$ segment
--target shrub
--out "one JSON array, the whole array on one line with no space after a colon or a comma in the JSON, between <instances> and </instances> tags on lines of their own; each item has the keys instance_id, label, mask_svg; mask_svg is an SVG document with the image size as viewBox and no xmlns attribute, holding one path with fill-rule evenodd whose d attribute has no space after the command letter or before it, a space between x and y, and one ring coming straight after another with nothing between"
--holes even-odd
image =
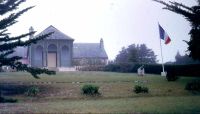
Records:
<instances>
[{"instance_id":1,"label":"shrub","mask_svg":"<svg viewBox=\"0 0 200 114\"><path fill-rule=\"evenodd\" d=\"M149 91L148 87L143 87L142 91L143 89L143 93L148 93Z\"/></svg>"},{"instance_id":2,"label":"shrub","mask_svg":"<svg viewBox=\"0 0 200 114\"><path fill-rule=\"evenodd\" d=\"M142 91L142 87L138 85L137 84L134 88L134 92L137 93L141 93Z\"/></svg>"},{"instance_id":3,"label":"shrub","mask_svg":"<svg viewBox=\"0 0 200 114\"><path fill-rule=\"evenodd\" d=\"M193 81L186 84L185 89L191 91L199 91L200 93L200 80L196 81Z\"/></svg>"},{"instance_id":4,"label":"shrub","mask_svg":"<svg viewBox=\"0 0 200 114\"><path fill-rule=\"evenodd\" d=\"M27 96L33 96L33 97L37 95L38 95L39 91L39 88L35 86L29 88L28 89L26 93Z\"/></svg>"},{"instance_id":5,"label":"shrub","mask_svg":"<svg viewBox=\"0 0 200 114\"><path fill-rule=\"evenodd\" d=\"M170 71L168 72L167 73L166 79L169 81L176 81L178 79L178 75L177 77L173 71Z\"/></svg>"},{"instance_id":6,"label":"shrub","mask_svg":"<svg viewBox=\"0 0 200 114\"><path fill-rule=\"evenodd\" d=\"M138 94L139 93L148 93L149 91L148 87L137 85L135 85L134 90L134 92Z\"/></svg>"},{"instance_id":7,"label":"shrub","mask_svg":"<svg viewBox=\"0 0 200 114\"><path fill-rule=\"evenodd\" d=\"M90 95L100 94L99 93L99 87L95 85L87 85L89 84L85 85L82 87L82 90L83 94Z\"/></svg>"}]
</instances>

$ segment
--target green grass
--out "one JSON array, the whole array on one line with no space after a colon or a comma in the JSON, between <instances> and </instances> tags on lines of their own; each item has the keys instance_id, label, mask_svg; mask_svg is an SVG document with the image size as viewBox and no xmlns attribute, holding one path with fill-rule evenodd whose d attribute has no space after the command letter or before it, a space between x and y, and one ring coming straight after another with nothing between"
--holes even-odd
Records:
<instances>
[{"instance_id":1,"label":"green grass","mask_svg":"<svg viewBox=\"0 0 200 114\"><path fill-rule=\"evenodd\" d=\"M115 73L97 72L66 72L68 73L62 72L58 72L57 75L50 75L52 76L43 75L39 76L42 78L39 80L34 80L34 79L30 74L26 73L23 73L19 72L17 73L1 73L0 75L0 79L2 80L6 80L12 82L20 81L31 82L45 81L62 82L77 82L94 81L132 81L135 79L131 76L135 76L135 74L127 73L128 74L119 73Z\"/></svg>"},{"instance_id":2,"label":"green grass","mask_svg":"<svg viewBox=\"0 0 200 114\"><path fill-rule=\"evenodd\" d=\"M13 104L0 104L1 109L0 113L10 113L8 112L25 113L29 112L38 113L56 113L69 112L98 113L100 112L105 113L117 113L115 112L128 113L138 112L145 113L200 113L200 98L199 94L194 94L189 92L184 89L187 82L192 80L196 80L198 78L181 77L178 81L174 82L168 82L165 77L163 77L156 75L147 75L143 77L136 76L138 74L128 73L122 73L100 72L67 72L59 73L53 76L41 75L41 79L35 79L26 73L19 72L17 73L0 73L0 84L10 83L11 84L17 84L21 86L26 85L35 85L39 87L41 91L37 97L28 97L23 94L17 95L12 95L11 97L19 99L19 103ZM99 86L101 88L99 90L101 94L100 96L92 97L86 96L81 93L81 87L86 84L94 84ZM149 94L135 94L133 91L134 85L146 85L149 89Z\"/></svg>"},{"instance_id":3,"label":"green grass","mask_svg":"<svg viewBox=\"0 0 200 114\"><path fill-rule=\"evenodd\" d=\"M136 98L104 99L100 99L96 100L92 99L86 100L64 100L41 102L26 103L8 104L0 104L0 107L5 107L1 109L2 114L3 113L9 113L11 112L20 113L64 113L62 112L75 113L134 113L138 112L143 113L154 113L152 114L159 113L186 113L184 114L192 113L190 114L200 113L200 100L200 96L195 96L191 97L187 96L188 97L142 97Z\"/></svg>"}]
</instances>

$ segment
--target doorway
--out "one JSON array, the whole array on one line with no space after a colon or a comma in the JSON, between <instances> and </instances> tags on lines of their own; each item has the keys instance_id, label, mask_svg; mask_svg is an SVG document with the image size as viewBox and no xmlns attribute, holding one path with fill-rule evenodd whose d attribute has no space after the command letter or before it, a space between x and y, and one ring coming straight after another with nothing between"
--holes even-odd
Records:
<instances>
[{"instance_id":1,"label":"doorway","mask_svg":"<svg viewBox=\"0 0 200 114\"><path fill-rule=\"evenodd\" d=\"M49 52L47 56L47 64L48 62L47 66L51 68L55 68L57 65L57 61L56 63L57 58L56 53L51 52L53 53Z\"/></svg>"}]
</instances>

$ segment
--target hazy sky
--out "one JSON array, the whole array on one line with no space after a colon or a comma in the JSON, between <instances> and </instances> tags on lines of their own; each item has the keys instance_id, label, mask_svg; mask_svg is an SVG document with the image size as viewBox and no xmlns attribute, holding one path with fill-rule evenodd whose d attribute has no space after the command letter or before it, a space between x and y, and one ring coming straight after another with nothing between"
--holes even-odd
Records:
<instances>
[{"instance_id":1,"label":"hazy sky","mask_svg":"<svg viewBox=\"0 0 200 114\"><path fill-rule=\"evenodd\" d=\"M10 30L14 35L27 32L30 26L33 26L36 31L40 32L46 28L50 25L52 25L67 35L75 39L75 42L84 42L95 43L100 41L100 38L103 38L105 47L110 60L114 59L123 46L127 47L128 45L133 44L140 44L145 43L149 48L153 49L159 60L160 60L160 49L158 27L158 21L165 30L166 30L170 37L171 37L172 41L169 45L164 45L163 41L163 49L164 61L174 61L174 57L179 49L181 54L184 54L187 49L187 45L181 40L189 40L189 36L188 33L190 29L189 23L180 15L162 9L163 6L151 0L55 0L27 0L27 2L23 4L21 8L33 5L37 6L20 17L18 23L10 28ZM175 0L190 6L195 4L195 0Z\"/></svg>"}]
</instances>

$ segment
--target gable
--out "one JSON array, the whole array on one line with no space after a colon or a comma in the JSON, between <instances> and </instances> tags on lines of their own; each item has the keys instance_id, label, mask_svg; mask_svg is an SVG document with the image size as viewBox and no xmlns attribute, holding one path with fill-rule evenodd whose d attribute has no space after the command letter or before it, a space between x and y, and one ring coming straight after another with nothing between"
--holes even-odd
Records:
<instances>
[{"instance_id":1,"label":"gable","mask_svg":"<svg viewBox=\"0 0 200 114\"><path fill-rule=\"evenodd\" d=\"M73 41L74 39L68 36L57 29L51 25L48 27L43 31L37 35L35 36L38 36L52 32L55 32L53 34L46 38L47 39L58 39L71 40Z\"/></svg>"}]
</instances>

